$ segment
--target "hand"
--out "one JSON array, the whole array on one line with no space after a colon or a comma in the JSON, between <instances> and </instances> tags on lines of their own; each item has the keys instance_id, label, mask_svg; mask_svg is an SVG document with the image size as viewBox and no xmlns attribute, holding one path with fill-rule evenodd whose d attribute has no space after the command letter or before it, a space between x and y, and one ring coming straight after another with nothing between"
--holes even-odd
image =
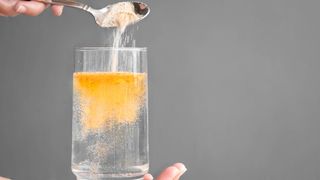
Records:
<instances>
[{"instance_id":1,"label":"hand","mask_svg":"<svg viewBox=\"0 0 320 180\"><path fill-rule=\"evenodd\" d=\"M186 171L187 170L183 163L177 163L167 168L161 173L157 179L158 180L179 180L179 179ZM151 174L147 174L144 176L144 180L153 180L153 178Z\"/></svg>"},{"instance_id":2,"label":"hand","mask_svg":"<svg viewBox=\"0 0 320 180\"><path fill-rule=\"evenodd\" d=\"M30 16L36 16L42 13L49 5L40 2L34 1L12 0L0 0L0 16L12 16L10 17L16 16L20 14L22 14ZM59 5L52 5L51 8L52 12L55 16L59 16L61 15L63 10L63 6Z\"/></svg>"},{"instance_id":3,"label":"hand","mask_svg":"<svg viewBox=\"0 0 320 180\"><path fill-rule=\"evenodd\" d=\"M0 180L11 180L3 177L0 177Z\"/></svg>"}]
</instances>

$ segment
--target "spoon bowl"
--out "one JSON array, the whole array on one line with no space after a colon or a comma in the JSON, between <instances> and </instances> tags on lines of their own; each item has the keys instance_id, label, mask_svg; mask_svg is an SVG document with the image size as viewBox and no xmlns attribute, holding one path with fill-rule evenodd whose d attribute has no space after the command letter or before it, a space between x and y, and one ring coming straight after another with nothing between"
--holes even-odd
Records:
<instances>
[{"instance_id":1,"label":"spoon bowl","mask_svg":"<svg viewBox=\"0 0 320 180\"><path fill-rule=\"evenodd\" d=\"M133 24L138 22L145 18L150 12L150 8L145 3L139 2L121 2L110 5L98 10L90 8L87 11L91 13L94 17L96 21L97 24L102 27L108 27L106 28L114 27L118 27L124 25L119 21L125 21L126 25Z\"/></svg>"}]
</instances>

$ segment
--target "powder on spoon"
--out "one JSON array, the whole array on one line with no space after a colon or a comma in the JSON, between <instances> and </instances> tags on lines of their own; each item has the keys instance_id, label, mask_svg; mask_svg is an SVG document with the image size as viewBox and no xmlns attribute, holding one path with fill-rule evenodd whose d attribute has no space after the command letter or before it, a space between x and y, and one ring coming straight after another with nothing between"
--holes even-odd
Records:
<instances>
[{"instance_id":1,"label":"powder on spoon","mask_svg":"<svg viewBox=\"0 0 320 180\"><path fill-rule=\"evenodd\" d=\"M117 27L123 33L125 29L129 24L132 24L141 18L136 14L134 6L131 2L119 2L121 3L117 3L110 7L111 8L107 11L102 20L100 20L101 22L102 27Z\"/></svg>"}]
</instances>

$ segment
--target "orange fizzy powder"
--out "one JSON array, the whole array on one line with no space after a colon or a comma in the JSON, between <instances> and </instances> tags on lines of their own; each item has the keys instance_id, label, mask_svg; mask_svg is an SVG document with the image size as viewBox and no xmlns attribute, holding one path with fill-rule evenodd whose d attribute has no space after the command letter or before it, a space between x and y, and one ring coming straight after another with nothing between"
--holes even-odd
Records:
<instances>
[{"instance_id":1,"label":"orange fizzy powder","mask_svg":"<svg viewBox=\"0 0 320 180\"><path fill-rule=\"evenodd\" d=\"M87 130L92 130L107 127L115 123L132 123L136 121L139 115L140 108L144 105L147 85L146 84L147 76L145 73L109 72L76 72L73 76L74 92L75 92L81 107L81 120L83 127Z\"/></svg>"}]
</instances>

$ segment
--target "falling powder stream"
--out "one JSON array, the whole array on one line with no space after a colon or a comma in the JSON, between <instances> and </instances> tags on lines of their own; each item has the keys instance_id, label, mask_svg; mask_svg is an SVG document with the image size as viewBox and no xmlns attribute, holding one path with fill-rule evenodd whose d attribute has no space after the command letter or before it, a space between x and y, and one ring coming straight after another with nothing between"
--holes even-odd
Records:
<instances>
[{"instance_id":1,"label":"falling powder stream","mask_svg":"<svg viewBox=\"0 0 320 180\"><path fill-rule=\"evenodd\" d=\"M118 48L123 46L121 43L122 39L122 36L125 31L127 26L133 23L139 19L138 15L136 15L134 8L134 7L131 3L125 2L121 2L123 3L119 3L111 9L109 15L108 13L108 17L112 19L106 19L106 22L111 22L117 25L116 31L114 34L113 49L114 49L111 55L112 62L111 63L111 71L115 73L118 69Z\"/></svg>"}]
</instances>

